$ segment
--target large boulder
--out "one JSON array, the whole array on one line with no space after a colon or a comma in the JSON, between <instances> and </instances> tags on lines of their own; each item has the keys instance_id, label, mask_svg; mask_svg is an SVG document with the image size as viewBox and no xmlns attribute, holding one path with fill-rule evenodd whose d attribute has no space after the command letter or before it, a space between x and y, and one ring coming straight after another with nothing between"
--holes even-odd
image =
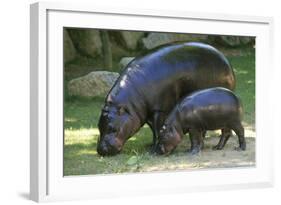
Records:
<instances>
[{"instance_id":1,"label":"large boulder","mask_svg":"<svg viewBox=\"0 0 281 205\"><path fill-rule=\"evenodd\" d=\"M135 50L137 47L138 43L143 36L144 36L144 32L137 32L125 31L121 31L121 35L127 49L131 50Z\"/></svg>"},{"instance_id":2,"label":"large boulder","mask_svg":"<svg viewBox=\"0 0 281 205\"><path fill-rule=\"evenodd\" d=\"M165 33L150 33L147 37L142 39L143 44L146 49L152 49L158 46L174 42L179 42L177 41L183 42L198 41L202 41L207 40L208 36L207 35L199 34L183 34Z\"/></svg>"},{"instance_id":3,"label":"large boulder","mask_svg":"<svg viewBox=\"0 0 281 205\"><path fill-rule=\"evenodd\" d=\"M102 44L99 30L93 29L68 29L69 34L72 40L75 47L80 54L83 55L91 57L95 57L102 54Z\"/></svg>"},{"instance_id":4,"label":"large boulder","mask_svg":"<svg viewBox=\"0 0 281 205\"><path fill-rule=\"evenodd\" d=\"M136 57L124 57L120 60L119 65L120 70L122 70Z\"/></svg>"},{"instance_id":5,"label":"large boulder","mask_svg":"<svg viewBox=\"0 0 281 205\"><path fill-rule=\"evenodd\" d=\"M64 28L63 35L63 42L64 48L63 52L64 58L64 63L67 63L73 60L74 58L75 60L76 55L76 51L72 41L70 37L69 36L68 31L65 29Z\"/></svg>"},{"instance_id":6,"label":"large boulder","mask_svg":"<svg viewBox=\"0 0 281 205\"><path fill-rule=\"evenodd\" d=\"M253 43L255 38L253 37L240 37L240 39L241 45L245 45Z\"/></svg>"},{"instance_id":7,"label":"large boulder","mask_svg":"<svg viewBox=\"0 0 281 205\"><path fill-rule=\"evenodd\" d=\"M98 96L105 96L109 91L119 76L119 74L114 72L102 71L97 71L89 73L85 76L74 79L70 81L69 82L67 86L69 96L93 97Z\"/></svg>"}]
</instances>

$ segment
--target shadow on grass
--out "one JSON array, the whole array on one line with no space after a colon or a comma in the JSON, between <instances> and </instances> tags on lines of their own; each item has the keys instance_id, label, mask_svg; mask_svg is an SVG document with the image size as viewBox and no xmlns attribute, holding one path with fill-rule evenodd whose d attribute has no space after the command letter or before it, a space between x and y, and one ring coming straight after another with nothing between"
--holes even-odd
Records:
<instances>
[{"instance_id":1,"label":"shadow on grass","mask_svg":"<svg viewBox=\"0 0 281 205\"><path fill-rule=\"evenodd\" d=\"M64 129L74 129L89 128L93 128L97 127L98 122L102 107L103 107L104 103L104 98L100 98L98 97L90 99L82 98L72 97L64 102Z\"/></svg>"},{"instance_id":2,"label":"shadow on grass","mask_svg":"<svg viewBox=\"0 0 281 205\"><path fill-rule=\"evenodd\" d=\"M146 124L139 132L128 140L125 144L123 148L122 152L126 154L137 153L143 153L147 151L148 151L149 146L152 142L152 132L149 127ZM69 136L66 136L66 138L64 148L65 152L69 154L73 152L77 152L77 150L81 150L92 152L93 155L97 155L96 148L97 148L97 144L98 134L95 134L95 135L87 137L86 139L81 139L78 137L75 139L72 138L73 141L69 143Z\"/></svg>"}]
</instances>

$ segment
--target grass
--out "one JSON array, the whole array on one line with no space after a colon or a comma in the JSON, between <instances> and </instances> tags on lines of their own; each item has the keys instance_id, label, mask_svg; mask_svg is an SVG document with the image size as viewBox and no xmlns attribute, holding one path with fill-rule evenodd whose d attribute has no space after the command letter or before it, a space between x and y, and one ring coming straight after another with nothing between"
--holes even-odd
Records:
<instances>
[{"instance_id":1,"label":"grass","mask_svg":"<svg viewBox=\"0 0 281 205\"><path fill-rule=\"evenodd\" d=\"M126 143L121 154L111 157L102 157L97 154L96 149L96 144L99 133L97 126L101 108L103 104L103 98L86 99L70 98L64 103L64 125L65 129L64 138L64 176L75 175L85 175L115 173L156 171L182 169L190 169L208 167L221 167L246 166L254 164L255 146L254 138L247 138L247 143L248 147L247 151L242 153L233 151L233 146L237 145L237 139L232 137L223 151L212 151L210 147L217 143L219 134L215 132L208 132L208 136L205 141L205 148L200 157L188 157L186 151L190 144L187 136L173 154L167 157L163 156L154 156L148 153L148 146L152 141L152 134L150 128L146 125ZM244 49L237 54L227 50L225 52L233 67L237 78L237 84L235 93L241 98L244 106L244 125L254 129L255 121L255 55L253 49ZM256 134L246 134L246 137Z\"/></svg>"},{"instance_id":2,"label":"grass","mask_svg":"<svg viewBox=\"0 0 281 205\"><path fill-rule=\"evenodd\" d=\"M252 53L251 55L238 57L229 57L229 59L234 69L236 77L236 87L235 91L236 95L240 97L242 101L244 109L244 120L248 123L254 125L255 121L255 57Z\"/></svg>"}]
</instances>

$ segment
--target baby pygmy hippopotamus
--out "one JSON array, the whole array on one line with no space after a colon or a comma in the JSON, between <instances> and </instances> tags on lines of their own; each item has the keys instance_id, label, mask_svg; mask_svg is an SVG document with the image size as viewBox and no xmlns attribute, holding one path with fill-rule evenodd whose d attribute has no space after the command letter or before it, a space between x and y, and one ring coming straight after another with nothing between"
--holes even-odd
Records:
<instances>
[{"instance_id":1,"label":"baby pygmy hippopotamus","mask_svg":"<svg viewBox=\"0 0 281 205\"><path fill-rule=\"evenodd\" d=\"M243 111L241 103L237 96L230 90L220 87L215 87L194 92L184 98L181 102L177 104L169 115L160 131L160 135L159 142L157 146L157 154L168 154L172 152L180 142L183 136L188 132L191 140L191 148L190 150L191 154L198 154L203 147L203 136L207 130L213 130L222 129L222 134L219 143L213 149L222 149L231 135L231 129L237 134L239 141L239 146L237 150L246 150L246 144L244 134L244 129L241 122Z\"/></svg>"}]
</instances>

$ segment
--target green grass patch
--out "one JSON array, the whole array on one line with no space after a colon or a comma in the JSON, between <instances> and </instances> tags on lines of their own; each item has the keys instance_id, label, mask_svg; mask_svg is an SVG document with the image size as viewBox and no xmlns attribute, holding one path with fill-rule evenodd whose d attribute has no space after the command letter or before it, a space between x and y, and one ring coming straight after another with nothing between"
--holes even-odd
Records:
<instances>
[{"instance_id":1,"label":"green grass patch","mask_svg":"<svg viewBox=\"0 0 281 205\"><path fill-rule=\"evenodd\" d=\"M255 57L254 53L251 53L251 54L243 56L229 57L229 61L230 61L234 69L236 77L236 86L235 93L241 98L244 109L244 118L246 122L250 124L254 124L255 122Z\"/></svg>"}]
</instances>

